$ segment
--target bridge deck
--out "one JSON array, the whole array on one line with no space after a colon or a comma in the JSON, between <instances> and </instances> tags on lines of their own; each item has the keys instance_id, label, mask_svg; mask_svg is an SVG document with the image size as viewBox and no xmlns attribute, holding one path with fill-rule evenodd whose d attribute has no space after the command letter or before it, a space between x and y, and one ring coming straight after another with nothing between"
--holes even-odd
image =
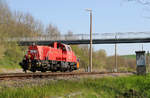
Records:
<instances>
[{"instance_id":1,"label":"bridge deck","mask_svg":"<svg viewBox=\"0 0 150 98\"><path fill-rule=\"evenodd\" d=\"M81 40L49 40L35 41L20 41L17 43L21 46L24 46L33 45L33 43L37 44L38 45L48 45L54 42L60 42L66 44L72 45L85 44L90 44L90 40L88 39L85 39ZM150 38L125 38L123 39L93 39L93 44L112 44L119 43L117 44L126 43L150 43Z\"/></svg>"}]
</instances>

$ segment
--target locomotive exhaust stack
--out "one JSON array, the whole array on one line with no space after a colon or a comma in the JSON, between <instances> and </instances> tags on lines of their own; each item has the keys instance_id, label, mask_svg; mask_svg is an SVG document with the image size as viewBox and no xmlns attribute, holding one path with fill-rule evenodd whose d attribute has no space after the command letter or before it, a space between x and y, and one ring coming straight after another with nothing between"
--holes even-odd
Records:
<instances>
[{"instance_id":1,"label":"locomotive exhaust stack","mask_svg":"<svg viewBox=\"0 0 150 98\"><path fill-rule=\"evenodd\" d=\"M52 72L61 71L61 72L77 70L79 67L79 62L76 57L74 53L69 45L67 45L60 43L54 42L54 43L48 46L44 46L32 45L28 47L28 51L26 55L24 57L22 61L22 62L19 63L23 70L24 71L26 72L28 70L33 71L31 72L42 71L40 72L52 71Z\"/></svg>"}]
</instances>

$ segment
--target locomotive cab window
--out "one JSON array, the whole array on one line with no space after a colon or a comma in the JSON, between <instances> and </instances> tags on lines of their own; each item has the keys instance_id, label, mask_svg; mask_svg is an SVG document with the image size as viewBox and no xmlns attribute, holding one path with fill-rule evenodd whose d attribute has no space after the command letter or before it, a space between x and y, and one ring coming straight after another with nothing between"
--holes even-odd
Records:
<instances>
[{"instance_id":1,"label":"locomotive cab window","mask_svg":"<svg viewBox=\"0 0 150 98\"><path fill-rule=\"evenodd\" d=\"M69 46L67 46L69 52L70 50L71 52L71 47Z\"/></svg>"},{"instance_id":2,"label":"locomotive cab window","mask_svg":"<svg viewBox=\"0 0 150 98\"><path fill-rule=\"evenodd\" d=\"M57 43L57 49L61 49L61 44L59 43Z\"/></svg>"},{"instance_id":3,"label":"locomotive cab window","mask_svg":"<svg viewBox=\"0 0 150 98\"><path fill-rule=\"evenodd\" d=\"M57 49L60 49L60 45L58 43L57 45Z\"/></svg>"},{"instance_id":4,"label":"locomotive cab window","mask_svg":"<svg viewBox=\"0 0 150 98\"><path fill-rule=\"evenodd\" d=\"M54 48L54 44L53 43L48 46Z\"/></svg>"},{"instance_id":5,"label":"locomotive cab window","mask_svg":"<svg viewBox=\"0 0 150 98\"><path fill-rule=\"evenodd\" d=\"M66 47L64 45L62 48L63 51L66 51Z\"/></svg>"}]
</instances>

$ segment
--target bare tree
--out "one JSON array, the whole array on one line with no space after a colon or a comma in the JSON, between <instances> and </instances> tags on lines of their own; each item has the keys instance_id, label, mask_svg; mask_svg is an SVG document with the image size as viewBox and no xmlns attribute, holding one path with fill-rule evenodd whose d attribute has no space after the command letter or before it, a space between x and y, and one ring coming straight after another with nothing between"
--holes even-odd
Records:
<instances>
[{"instance_id":1,"label":"bare tree","mask_svg":"<svg viewBox=\"0 0 150 98\"><path fill-rule=\"evenodd\" d=\"M14 36L19 36L28 37L30 36L35 37L39 35L41 35L41 32L42 34L44 30L42 29L44 28L42 23L39 21L34 19L33 16L28 13L25 14L21 12L15 12L14 14L13 12L13 17L14 19L12 20L15 20L14 25L13 23L14 28L17 28L12 30L14 31L13 32L17 34Z\"/></svg>"},{"instance_id":2,"label":"bare tree","mask_svg":"<svg viewBox=\"0 0 150 98\"><path fill-rule=\"evenodd\" d=\"M74 36L73 37L73 32L69 30L65 36L65 40L69 40L73 38Z\"/></svg>"},{"instance_id":3,"label":"bare tree","mask_svg":"<svg viewBox=\"0 0 150 98\"><path fill-rule=\"evenodd\" d=\"M1 38L6 35L7 35L8 31L8 28L7 28L10 21L12 20L11 17L12 14L6 2L2 0L0 0L0 35L4 35L2 36L0 36Z\"/></svg>"},{"instance_id":4,"label":"bare tree","mask_svg":"<svg viewBox=\"0 0 150 98\"><path fill-rule=\"evenodd\" d=\"M46 27L46 32L50 37L52 39L56 39L60 38L60 33L57 27L52 25L53 24L49 24L47 28Z\"/></svg>"}]
</instances>

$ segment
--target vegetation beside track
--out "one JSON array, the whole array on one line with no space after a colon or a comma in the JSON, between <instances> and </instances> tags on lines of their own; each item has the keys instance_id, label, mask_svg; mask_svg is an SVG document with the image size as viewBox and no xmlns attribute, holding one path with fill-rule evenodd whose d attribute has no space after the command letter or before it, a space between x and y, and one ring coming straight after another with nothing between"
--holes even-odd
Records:
<instances>
[{"instance_id":1,"label":"vegetation beside track","mask_svg":"<svg viewBox=\"0 0 150 98\"><path fill-rule=\"evenodd\" d=\"M26 84L23 86L23 81L21 85L17 84L17 86L13 87L1 87L0 94L0 98L45 98L58 97L67 98L65 97L74 98L117 98L115 97L122 98L149 98L150 96L150 74L149 74L145 76L138 76L132 75L134 76L118 77L113 77L97 78L93 79L89 78L80 79L70 80L62 80L52 81L52 80L48 82L36 85L33 85L36 83L32 83Z\"/></svg>"},{"instance_id":2,"label":"vegetation beside track","mask_svg":"<svg viewBox=\"0 0 150 98\"><path fill-rule=\"evenodd\" d=\"M123 55L120 57L129 58L136 59L136 55L132 54L133 55Z\"/></svg>"},{"instance_id":3,"label":"vegetation beside track","mask_svg":"<svg viewBox=\"0 0 150 98\"><path fill-rule=\"evenodd\" d=\"M12 44L8 43L7 42L7 46L5 46L5 50L2 57L0 59L0 68L11 69L13 69L20 68L19 63L22 59L23 57L23 49L20 47L15 44L17 43L10 43Z\"/></svg>"}]
</instances>

